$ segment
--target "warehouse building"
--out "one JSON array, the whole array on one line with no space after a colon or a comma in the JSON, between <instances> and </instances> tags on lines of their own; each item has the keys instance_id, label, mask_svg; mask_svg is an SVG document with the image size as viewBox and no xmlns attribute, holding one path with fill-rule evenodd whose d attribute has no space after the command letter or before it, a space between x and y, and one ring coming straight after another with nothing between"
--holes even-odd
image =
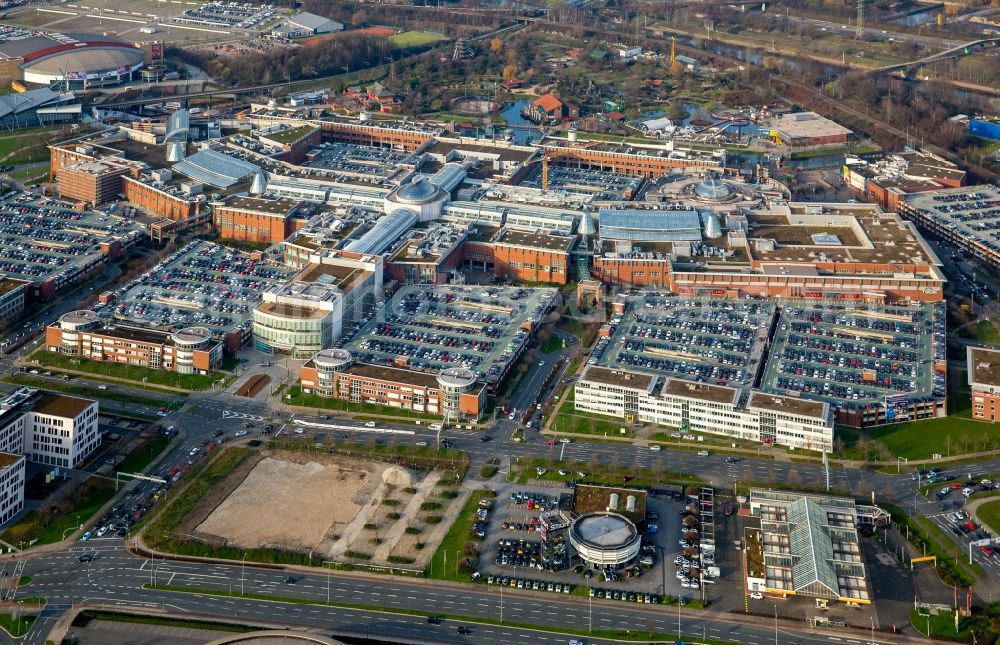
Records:
<instances>
[{"instance_id":1,"label":"warehouse building","mask_svg":"<svg viewBox=\"0 0 1000 645\"><path fill-rule=\"evenodd\" d=\"M334 20L308 12L302 12L291 17L282 25L273 31L274 35L290 38L304 37L344 30L344 25Z\"/></svg>"},{"instance_id":2,"label":"warehouse building","mask_svg":"<svg viewBox=\"0 0 1000 645\"><path fill-rule=\"evenodd\" d=\"M778 115L772 118L768 125L771 135L779 142L795 147L833 145L845 145L853 132L831 120L813 112L798 112Z\"/></svg>"}]
</instances>

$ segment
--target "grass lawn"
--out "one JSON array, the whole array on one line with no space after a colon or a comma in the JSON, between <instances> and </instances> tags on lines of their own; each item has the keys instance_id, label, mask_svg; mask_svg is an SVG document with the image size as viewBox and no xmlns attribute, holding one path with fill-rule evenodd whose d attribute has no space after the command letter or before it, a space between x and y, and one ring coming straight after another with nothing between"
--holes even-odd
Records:
<instances>
[{"instance_id":1,"label":"grass lawn","mask_svg":"<svg viewBox=\"0 0 1000 645\"><path fill-rule=\"evenodd\" d=\"M606 416L576 411L574 407L574 399L575 393L571 390L562 404L552 417L549 426L555 432L559 432L633 438L636 432L624 420ZM625 428L625 433L621 433L621 428Z\"/></svg>"},{"instance_id":2,"label":"grass lawn","mask_svg":"<svg viewBox=\"0 0 1000 645\"><path fill-rule=\"evenodd\" d=\"M118 468L119 471L130 473L140 473L169 445L170 439L164 435L158 433L155 439L142 448L132 452Z\"/></svg>"},{"instance_id":3,"label":"grass lawn","mask_svg":"<svg viewBox=\"0 0 1000 645\"><path fill-rule=\"evenodd\" d=\"M979 320L975 326L962 328L959 333L962 337L971 338L985 343L1000 344L1000 333L992 322L988 320Z\"/></svg>"},{"instance_id":4,"label":"grass lawn","mask_svg":"<svg viewBox=\"0 0 1000 645\"><path fill-rule=\"evenodd\" d=\"M541 350L543 354L549 354L561 350L563 347L563 339L554 335L541 344Z\"/></svg>"},{"instance_id":5,"label":"grass lawn","mask_svg":"<svg viewBox=\"0 0 1000 645\"><path fill-rule=\"evenodd\" d=\"M81 499L76 506L47 523L38 511L30 511L23 518L0 534L0 539L15 545L23 542L25 546L35 539L35 544L50 544L60 541L68 529L78 527L78 522L84 524L114 495L114 485L108 484L92 490Z\"/></svg>"},{"instance_id":6,"label":"grass lawn","mask_svg":"<svg viewBox=\"0 0 1000 645\"><path fill-rule=\"evenodd\" d=\"M623 464L606 464L562 461L558 461L560 445L551 447L550 459L526 459L519 461L517 467L522 469L518 476L518 483L525 484L530 480L537 480L563 482L573 480L585 484L620 486L624 484L637 487L648 487L660 483L695 484L704 481L695 475L669 471L670 459L665 456L661 458L660 463L650 467L640 467ZM538 475L538 468L544 468L547 472L543 475ZM566 475L559 474L559 469L566 471ZM586 473L584 477L579 476L581 472Z\"/></svg>"},{"instance_id":7,"label":"grass lawn","mask_svg":"<svg viewBox=\"0 0 1000 645\"><path fill-rule=\"evenodd\" d=\"M465 542L474 541L480 544L470 533L478 506L479 500L487 498L493 499L496 495L491 491L475 490L457 517L433 556L428 574L429 578L468 582L471 573L462 570L458 563L465 557L464 550Z\"/></svg>"},{"instance_id":8,"label":"grass lawn","mask_svg":"<svg viewBox=\"0 0 1000 645\"><path fill-rule=\"evenodd\" d=\"M286 404L316 409L336 410L362 414L385 415L425 420L440 420L441 416L416 412L409 410L374 404L350 401L341 399L321 397L314 394L303 394L299 385L289 388L283 399Z\"/></svg>"},{"instance_id":9,"label":"grass lawn","mask_svg":"<svg viewBox=\"0 0 1000 645\"><path fill-rule=\"evenodd\" d=\"M14 618L13 614L0 613L0 627L16 638L20 638L30 631L36 617L33 615L23 614L18 618Z\"/></svg>"},{"instance_id":10,"label":"grass lawn","mask_svg":"<svg viewBox=\"0 0 1000 645\"><path fill-rule=\"evenodd\" d=\"M390 37L390 41L397 46L401 48L419 47L445 39L445 36L439 33L424 31L406 31Z\"/></svg>"},{"instance_id":11,"label":"grass lawn","mask_svg":"<svg viewBox=\"0 0 1000 645\"><path fill-rule=\"evenodd\" d=\"M924 636L931 637L960 638L963 635L967 635L959 622L959 632L956 632L954 614L950 612L944 612L933 615L922 615L914 608L910 613L910 621L914 628Z\"/></svg>"},{"instance_id":12,"label":"grass lawn","mask_svg":"<svg viewBox=\"0 0 1000 645\"><path fill-rule=\"evenodd\" d=\"M34 353L31 358L46 367L74 370L128 380L141 387L145 383L152 385L163 385L188 390L206 390L212 387L212 383L227 376L218 372L210 375L190 374L180 374L168 371L101 361L94 361L84 358L72 357L42 349Z\"/></svg>"},{"instance_id":13,"label":"grass lawn","mask_svg":"<svg viewBox=\"0 0 1000 645\"><path fill-rule=\"evenodd\" d=\"M885 445L894 456L916 459L932 459L934 454L951 455L995 449L1000 447L1000 427L991 423L973 421L969 412L965 411L948 417L910 422L867 429L870 438Z\"/></svg>"},{"instance_id":14,"label":"grass lawn","mask_svg":"<svg viewBox=\"0 0 1000 645\"><path fill-rule=\"evenodd\" d=\"M1000 533L1000 500L996 500L980 505L976 513L979 519L991 529L993 533Z\"/></svg>"}]
</instances>

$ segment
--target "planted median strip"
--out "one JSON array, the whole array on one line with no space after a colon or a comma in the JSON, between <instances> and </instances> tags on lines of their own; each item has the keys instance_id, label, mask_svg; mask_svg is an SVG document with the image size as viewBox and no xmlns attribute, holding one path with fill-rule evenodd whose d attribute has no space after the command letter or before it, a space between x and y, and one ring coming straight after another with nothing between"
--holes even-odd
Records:
<instances>
[{"instance_id":1,"label":"planted median strip","mask_svg":"<svg viewBox=\"0 0 1000 645\"><path fill-rule=\"evenodd\" d=\"M241 593L234 591L147 583L143 585L143 589L161 591L246 599L270 602L306 605L312 605L355 610L392 615L405 615L421 617L434 616L446 620L484 626L498 626L571 636L580 636L592 638L603 638L624 641L676 643L677 639L676 635L640 630L622 630L596 629L591 631L561 628L557 629L533 624L513 621L503 621L482 617L471 617L403 608L386 609L384 605L368 605L360 603L328 602L316 599L298 598L255 593ZM733 645L740 642L723 640L699 638L698 642L707 645Z\"/></svg>"}]
</instances>

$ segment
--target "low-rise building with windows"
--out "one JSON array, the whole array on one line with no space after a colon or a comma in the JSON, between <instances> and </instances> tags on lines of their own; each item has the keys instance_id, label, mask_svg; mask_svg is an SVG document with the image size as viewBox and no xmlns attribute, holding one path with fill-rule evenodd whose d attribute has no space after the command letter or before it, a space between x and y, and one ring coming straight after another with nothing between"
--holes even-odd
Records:
<instances>
[{"instance_id":1,"label":"low-rise building with windows","mask_svg":"<svg viewBox=\"0 0 1000 645\"><path fill-rule=\"evenodd\" d=\"M98 401L63 395L43 394L34 403L27 412L24 453L33 461L60 467L75 468L100 445L100 435L98 424Z\"/></svg>"},{"instance_id":2,"label":"low-rise building with windows","mask_svg":"<svg viewBox=\"0 0 1000 645\"><path fill-rule=\"evenodd\" d=\"M695 382L590 365L580 378L575 388L575 409L635 421L669 426L691 431L722 435L738 440L784 445L813 450L831 450L833 439L833 413L828 403L760 392L741 388Z\"/></svg>"},{"instance_id":3,"label":"low-rise building with windows","mask_svg":"<svg viewBox=\"0 0 1000 645\"><path fill-rule=\"evenodd\" d=\"M300 369L300 382L303 392L360 403L368 403L404 409L422 413L437 415L450 419L477 418L484 413L487 395L486 385L478 380L471 371L460 368L448 368L436 374L393 367L355 362L350 352L340 349L328 349L318 353Z\"/></svg>"},{"instance_id":4,"label":"low-rise building with windows","mask_svg":"<svg viewBox=\"0 0 1000 645\"><path fill-rule=\"evenodd\" d=\"M223 355L223 343L204 327L188 327L172 332L168 332L125 326L102 327L96 313L89 310L79 310L65 314L55 323L46 328L46 349L50 351L97 361L105 361L188 374L210 374L218 369Z\"/></svg>"},{"instance_id":5,"label":"low-rise building with windows","mask_svg":"<svg viewBox=\"0 0 1000 645\"><path fill-rule=\"evenodd\" d=\"M5 525L17 516L24 507L25 473L26 458L22 455L4 452L0 452L0 526Z\"/></svg>"}]
</instances>

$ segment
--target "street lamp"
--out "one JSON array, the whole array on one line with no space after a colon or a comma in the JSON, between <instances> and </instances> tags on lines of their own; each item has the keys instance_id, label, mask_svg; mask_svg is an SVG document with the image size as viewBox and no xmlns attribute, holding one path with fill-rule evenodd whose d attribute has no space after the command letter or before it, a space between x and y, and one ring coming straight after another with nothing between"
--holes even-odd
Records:
<instances>
[{"instance_id":1,"label":"street lamp","mask_svg":"<svg viewBox=\"0 0 1000 645\"><path fill-rule=\"evenodd\" d=\"M78 530L82 530L83 526L79 525L80 526L72 526L64 530L61 541L64 546L65 542L66 536L68 532Z\"/></svg>"},{"instance_id":2,"label":"street lamp","mask_svg":"<svg viewBox=\"0 0 1000 645\"><path fill-rule=\"evenodd\" d=\"M900 463L901 461L907 463L908 463L908 458L902 457L897 457L897 474L900 474Z\"/></svg>"}]
</instances>

